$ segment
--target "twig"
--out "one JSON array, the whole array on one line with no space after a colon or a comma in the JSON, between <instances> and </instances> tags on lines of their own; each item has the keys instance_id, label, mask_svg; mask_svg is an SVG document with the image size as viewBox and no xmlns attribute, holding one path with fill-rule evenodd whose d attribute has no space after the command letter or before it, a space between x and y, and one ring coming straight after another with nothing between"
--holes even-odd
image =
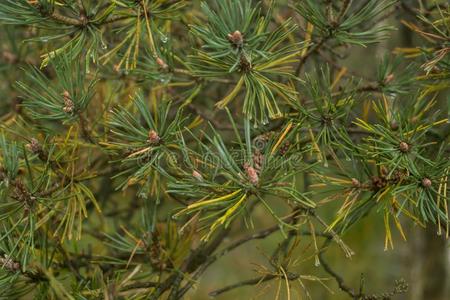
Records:
<instances>
[{"instance_id":1,"label":"twig","mask_svg":"<svg viewBox=\"0 0 450 300\"><path fill-rule=\"evenodd\" d=\"M351 297L356 300L360 295L355 293L355 291L346 284L341 276L332 269L325 260L323 256L324 252L328 245L331 241L331 239L328 239L321 248L318 254L319 261L324 270L334 278L338 285L341 290L345 292Z\"/></svg>"},{"instance_id":2,"label":"twig","mask_svg":"<svg viewBox=\"0 0 450 300\"><path fill-rule=\"evenodd\" d=\"M256 285L260 283L265 282L281 276L274 274L267 274L269 275L264 275L260 277L252 279L242 281L225 287L214 291L209 293L210 298L211 297L215 297L219 295L237 288L250 285ZM295 280L301 277L297 274L292 273L288 273L287 279L290 280Z\"/></svg>"}]
</instances>

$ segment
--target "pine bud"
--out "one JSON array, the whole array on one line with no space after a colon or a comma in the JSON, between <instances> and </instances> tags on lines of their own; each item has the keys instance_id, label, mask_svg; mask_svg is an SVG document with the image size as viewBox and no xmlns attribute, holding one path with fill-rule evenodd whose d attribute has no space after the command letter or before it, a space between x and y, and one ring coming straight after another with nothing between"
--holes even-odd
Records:
<instances>
[{"instance_id":1,"label":"pine bud","mask_svg":"<svg viewBox=\"0 0 450 300\"><path fill-rule=\"evenodd\" d=\"M246 172L248 178L251 183L256 186L259 182L259 178L257 172L253 167L246 163L245 165L244 163L244 168Z\"/></svg>"},{"instance_id":2,"label":"pine bud","mask_svg":"<svg viewBox=\"0 0 450 300\"><path fill-rule=\"evenodd\" d=\"M160 69L164 70L168 69L168 66L164 60L159 57L157 57L156 60L156 62L160 68Z\"/></svg>"},{"instance_id":3,"label":"pine bud","mask_svg":"<svg viewBox=\"0 0 450 300\"><path fill-rule=\"evenodd\" d=\"M203 181L203 177L202 176L198 171L194 170L192 173L192 176L198 180L201 181Z\"/></svg>"},{"instance_id":4,"label":"pine bud","mask_svg":"<svg viewBox=\"0 0 450 300\"><path fill-rule=\"evenodd\" d=\"M240 58L240 62L239 67L240 65L240 71L243 72L247 72L251 70L252 69L252 65L250 61L248 59L244 54L241 54Z\"/></svg>"},{"instance_id":5,"label":"pine bud","mask_svg":"<svg viewBox=\"0 0 450 300\"><path fill-rule=\"evenodd\" d=\"M410 149L410 145L409 147L408 143L404 142L400 142L399 147L400 151L404 153L408 152Z\"/></svg>"},{"instance_id":6,"label":"pine bud","mask_svg":"<svg viewBox=\"0 0 450 300\"><path fill-rule=\"evenodd\" d=\"M34 138L31 138L30 143L26 145L27 149L31 151L33 153L38 153L42 151L42 149L41 145L40 145L38 140Z\"/></svg>"},{"instance_id":7,"label":"pine bud","mask_svg":"<svg viewBox=\"0 0 450 300\"><path fill-rule=\"evenodd\" d=\"M432 183L432 181L428 178L424 177L426 178L423 178L421 183L423 187L427 188L431 187Z\"/></svg>"},{"instance_id":8,"label":"pine bud","mask_svg":"<svg viewBox=\"0 0 450 300\"><path fill-rule=\"evenodd\" d=\"M73 102L68 91L64 91L62 95L63 95L64 100L64 104L63 111L66 113L71 113L73 112L75 107Z\"/></svg>"},{"instance_id":9,"label":"pine bud","mask_svg":"<svg viewBox=\"0 0 450 300\"><path fill-rule=\"evenodd\" d=\"M384 84L387 84L391 82L395 79L395 75L392 73L388 75L387 75L384 80Z\"/></svg>"},{"instance_id":10,"label":"pine bud","mask_svg":"<svg viewBox=\"0 0 450 300\"><path fill-rule=\"evenodd\" d=\"M241 32L237 30L236 31L227 35L228 40L237 47L241 47L243 44L243 36Z\"/></svg>"},{"instance_id":11,"label":"pine bud","mask_svg":"<svg viewBox=\"0 0 450 300\"><path fill-rule=\"evenodd\" d=\"M371 179L372 185L372 189L377 190L384 188L387 184L386 180L384 178L376 176L373 176Z\"/></svg>"},{"instance_id":12,"label":"pine bud","mask_svg":"<svg viewBox=\"0 0 450 300\"><path fill-rule=\"evenodd\" d=\"M0 265L2 265L5 269L10 271L13 272L20 270L20 263L13 261L9 256L5 254L4 257L0 257Z\"/></svg>"},{"instance_id":13,"label":"pine bud","mask_svg":"<svg viewBox=\"0 0 450 300\"><path fill-rule=\"evenodd\" d=\"M394 120L393 119L390 123L390 126L391 130L396 131L397 131L399 127L398 123Z\"/></svg>"},{"instance_id":14,"label":"pine bud","mask_svg":"<svg viewBox=\"0 0 450 300\"><path fill-rule=\"evenodd\" d=\"M356 187L360 187L360 185L361 185L359 180L355 178L353 178L351 179L352 183L352 186L356 188Z\"/></svg>"},{"instance_id":15,"label":"pine bud","mask_svg":"<svg viewBox=\"0 0 450 300\"><path fill-rule=\"evenodd\" d=\"M150 130L148 134L148 137L147 142L151 144L158 144L160 142L160 138L158 134L155 130Z\"/></svg>"}]
</instances>

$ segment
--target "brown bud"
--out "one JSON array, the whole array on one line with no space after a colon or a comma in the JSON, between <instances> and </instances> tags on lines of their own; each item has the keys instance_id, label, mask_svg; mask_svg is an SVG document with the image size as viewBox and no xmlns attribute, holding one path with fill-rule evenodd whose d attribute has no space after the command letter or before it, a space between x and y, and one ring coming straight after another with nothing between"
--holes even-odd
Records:
<instances>
[{"instance_id":1,"label":"brown bud","mask_svg":"<svg viewBox=\"0 0 450 300\"><path fill-rule=\"evenodd\" d=\"M64 104L63 111L66 113L71 113L73 112L75 107L73 102L68 91L64 91L62 95L64 99Z\"/></svg>"},{"instance_id":2,"label":"brown bud","mask_svg":"<svg viewBox=\"0 0 450 300\"><path fill-rule=\"evenodd\" d=\"M197 171L195 169L192 173L192 176L198 180L200 181L204 180L203 179L202 175Z\"/></svg>"},{"instance_id":3,"label":"brown bud","mask_svg":"<svg viewBox=\"0 0 450 300\"><path fill-rule=\"evenodd\" d=\"M399 126L397 122L394 120L392 120L390 124L390 126L391 130L395 131L398 130Z\"/></svg>"},{"instance_id":4,"label":"brown bud","mask_svg":"<svg viewBox=\"0 0 450 300\"><path fill-rule=\"evenodd\" d=\"M252 65L250 61L248 59L244 54L241 54L240 58L240 62L239 67L240 65L240 71L245 72L247 72L251 70L252 69Z\"/></svg>"},{"instance_id":5,"label":"brown bud","mask_svg":"<svg viewBox=\"0 0 450 300\"><path fill-rule=\"evenodd\" d=\"M361 184L359 180L355 178L353 178L351 179L352 183L352 186L355 187L360 187Z\"/></svg>"},{"instance_id":6,"label":"brown bud","mask_svg":"<svg viewBox=\"0 0 450 300\"><path fill-rule=\"evenodd\" d=\"M427 188L431 187L432 183L432 182L428 177L427 179L426 177L422 179L421 183L423 187Z\"/></svg>"},{"instance_id":7,"label":"brown bud","mask_svg":"<svg viewBox=\"0 0 450 300\"><path fill-rule=\"evenodd\" d=\"M156 62L161 69L165 70L169 67L168 66L164 60L159 57L157 57L156 60Z\"/></svg>"},{"instance_id":8,"label":"brown bud","mask_svg":"<svg viewBox=\"0 0 450 300\"><path fill-rule=\"evenodd\" d=\"M410 145L408 143L404 142L400 142L399 147L400 151L404 153L408 152L410 149Z\"/></svg>"},{"instance_id":9,"label":"brown bud","mask_svg":"<svg viewBox=\"0 0 450 300\"><path fill-rule=\"evenodd\" d=\"M69 99L70 99L70 94L66 89L62 94L63 97Z\"/></svg>"},{"instance_id":10,"label":"brown bud","mask_svg":"<svg viewBox=\"0 0 450 300\"><path fill-rule=\"evenodd\" d=\"M372 185L372 189L377 190L384 188L387 184L386 180L384 178L376 176L373 176L371 179Z\"/></svg>"},{"instance_id":11,"label":"brown bud","mask_svg":"<svg viewBox=\"0 0 450 300\"><path fill-rule=\"evenodd\" d=\"M243 36L241 32L237 30L236 31L227 35L228 40L233 44L238 47L241 47L243 44Z\"/></svg>"},{"instance_id":12,"label":"brown bud","mask_svg":"<svg viewBox=\"0 0 450 300\"><path fill-rule=\"evenodd\" d=\"M20 270L20 263L14 261L5 254L4 257L0 257L0 265L1 265L6 269L12 272L14 272Z\"/></svg>"},{"instance_id":13,"label":"brown bud","mask_svg":"<svg viewBox=\"0 0 450 300\"><path fill-rule=\"evenodd\" d=\"M387 75L384 80L384 83L387 84L391 82L395 79L395 76L392 72L391 74Z\"/></svg>"},{"instance_id":14,"label":"brown bud","mask_svg":"<svg viewBox=\"0 0 450 300\"><path fill-rule=\"evenodd\" d=\"M257 185L259 182L259 178L257 172L253 167L246 163L245 165L244 163L244 168L246 172L247 176L249 180L253 185Z\"/></svg>"},{"instance_id":15,"label":"brown bud","mask_svg":"<svg viewBox=\"0 0 450 300\"><path fill-rule=\"evenodd\" d=\"M31 138L30 143L25 146L33 153L37 153L41 151L42 149L41 145L40 145L38 140L34 138Z\"/></svg>"},{"instance_id":16,"label":"brown bud","mask_svg":"<svg viewBox=\"0 0 450 300\"><path fill-rule=\"evenodd\" d=\"M150 130L148 134L148 137L147 142L151 144L158 144L160 142L160 138L158 134L155 130Z\"/></svg>"}]
</instances>

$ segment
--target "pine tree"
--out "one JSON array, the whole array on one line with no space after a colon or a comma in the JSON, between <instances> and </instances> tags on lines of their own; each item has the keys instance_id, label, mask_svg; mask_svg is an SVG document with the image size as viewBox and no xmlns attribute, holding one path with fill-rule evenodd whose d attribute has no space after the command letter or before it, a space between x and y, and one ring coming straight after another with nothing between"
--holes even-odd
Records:
<instances>
[{"instance_id":1,"label":"pine tree","mask_svg":"<svg viewBox=\"0 0 450 300\"><path fill-rule=\"evenodd\" d=\"M435 227L438 235L449 237L449 202L450 28L450 7L447 1L367 0L363 1L341 0L262 1L244 0L3 0L0 4L1 41L0 166L0 299L181 299L193 294L206 271L213 272L222 256L239 255L242 244L279 234L266 256L266 263L252 278L206 292L215 297L245 286L276 282L268 291L273 299L289 299L294 290L309 297L308 282L320 282L326 290L342 290L349 299L386 299L407 292L408 284L400 278L384 291L350 285L324 258L333 245L342 250L341 256L349 258L355 254L345 235L370 215L384 224L385 232L379 234L386 250L393 248L395 233L407 240L404 226ZM371 57L373 44L392 42L399 26L405 26L416 39L417 46L384 51L383 57ZM365 51L367 64L352 71L347 58L357 51ZM319 266L316 274L303 273L299 263ZM408 16L398 27L391 20L400 16Z\"/></svg>"}]
</instances>

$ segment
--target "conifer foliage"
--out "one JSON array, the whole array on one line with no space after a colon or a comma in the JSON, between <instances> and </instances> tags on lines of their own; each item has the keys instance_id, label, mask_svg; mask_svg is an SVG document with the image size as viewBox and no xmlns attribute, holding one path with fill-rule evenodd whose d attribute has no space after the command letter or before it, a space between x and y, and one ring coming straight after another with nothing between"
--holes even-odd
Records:
<instances>
[{"instance_id":1,"label":"conifer foliage","mask_svg":"<svg viewBox=\"0 0 450 300\"><path fill-rule=\"evenodd\" d=\"M299 0L95 0L1 0L0 5L0 79L0 299L181 299L208 294L216 298L241 287L267 284L272 299L290 299L292 291L310 297L309 287L319 282L325 290L340 290L351 299L385 299L407 291L407 283L400 280L373 295L370 287L352 287L325 261L326 250L334 246L341 249L343 258L356 254L344 237L369 214L385 226L379 237L386 250L394 247L394 234L407 239L404 224L436 228L437 234L449 237L449 139L450 39L450 8L447 1L420 1L420 5L401 0ZM265 256L266 262L252 278L205 292L198 288L207 270L213 272L224 255L239 254L242 245L280 233ZM391 41L401 25L417 40L417 45L388 51L378 43ZM369 70L353 69L347 59L355 50L373 55L372 47L381 47L384 57L366 57ZM300 263L319 266L316 274L303 273ZM409 16L401 22L390 22L398 16Z\"/></svg>"}]
</instances>

